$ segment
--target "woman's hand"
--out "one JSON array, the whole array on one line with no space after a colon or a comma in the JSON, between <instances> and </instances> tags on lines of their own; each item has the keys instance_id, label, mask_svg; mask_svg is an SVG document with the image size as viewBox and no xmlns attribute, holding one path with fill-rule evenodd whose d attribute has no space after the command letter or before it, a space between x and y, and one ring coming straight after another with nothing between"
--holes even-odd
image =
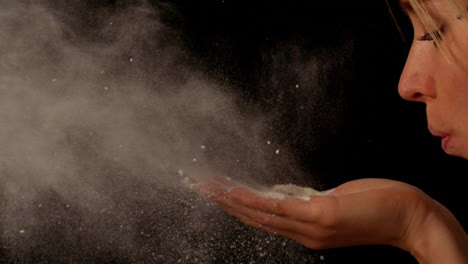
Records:
<instances>
[{"instance_id":1,"label":"woman's hand","mask_svg":"<svg viewBox=\"0 0 468 264\"><path fill-rule=\"evenodd\" d=\"M456 231L461 239L457 241L445 241L450 244L461 244L462 250L466 248L466 235L452 215L442 206L415 187L398 181L379 179L362 179L344 183L325 195L310 196L310 200L291 198L281 200L269 198L246 188L240 187L229 181L222 182L218 179L217 181L203 183L199 190L211 200L217 203L229 213L248 225L292 239L309 248L320 249L359 245L366 245L375 244L395 246L411 252L418 258L425 259L432 249L427 247L426 238L431 241L435 238L428 237L428 230L438 229L443 230L447 224ZM454 235L447 231L447 239L452 240ZM440 262L428 262L424 263L442 263Z\"/></svg>"}]
</instances>

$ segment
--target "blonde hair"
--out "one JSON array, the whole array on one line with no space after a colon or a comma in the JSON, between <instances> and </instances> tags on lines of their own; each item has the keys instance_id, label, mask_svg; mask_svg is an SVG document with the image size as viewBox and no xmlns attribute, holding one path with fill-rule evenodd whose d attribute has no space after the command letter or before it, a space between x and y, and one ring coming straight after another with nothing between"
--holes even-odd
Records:
<instances>
[{"instance_id":1,"label":"blonde hair","mask_svg":"<svg viewBox=\"0 0 468 264\"><path fill-rule=\"evenodd\" d=\"M415 13L419 18L425 30L431 37L434 41L436 46L440 48L443 54L448 58L448 43L443 43L444 36L440 29L434 20L429 13L427 9L422 0L408 0L411 6ZM468 0L448 0L452 5L455 9L459 15L458 19L466 21L465 13L467 8ZM403 36L402 32L397 23L389 4L389 0L386 0L388 6L393 19L394 20L401 35Z\"/></svg>"}]
</instances>

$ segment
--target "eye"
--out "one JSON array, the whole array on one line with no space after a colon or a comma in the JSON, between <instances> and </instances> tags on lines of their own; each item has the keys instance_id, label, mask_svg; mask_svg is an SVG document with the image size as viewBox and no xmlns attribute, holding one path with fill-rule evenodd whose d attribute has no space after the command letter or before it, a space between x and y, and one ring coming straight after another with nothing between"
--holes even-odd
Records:
<instances>
[{"instance_id":1,"label":"eye","mask_svg":"<svg viewBox=\"0 0 468 264\"><path fill-rule=\"evenodd\" d=\"M420 37L416 40L421 41L430 41L434 40L431 34L429 33L427 33L421 37Z\"/></svg>"},{"instance_id":2,"label":"eye","mask_svg":"<svg viewBox=\"0 0 468 264\"><path fill-rule=\"evenodd\" d=\"M437 47L440 43L442 41L442 37L443 27L442 27L438 30L436 30L430 33L426 33L422 36L416 39L419 41L434 41L434 45Z\"/></svg>"},{"instance_id":3,"label":"eye","mask_svg":"<svg viewBox=\"0 0 468 264\"><path fill-rule=\"evenodd\" d=\"M440 40L441 40L441 30L439 30L429 33L427 33L417 39L419 41L433 41L434 39L434 37Z\"/></svg>"}]
</instances>

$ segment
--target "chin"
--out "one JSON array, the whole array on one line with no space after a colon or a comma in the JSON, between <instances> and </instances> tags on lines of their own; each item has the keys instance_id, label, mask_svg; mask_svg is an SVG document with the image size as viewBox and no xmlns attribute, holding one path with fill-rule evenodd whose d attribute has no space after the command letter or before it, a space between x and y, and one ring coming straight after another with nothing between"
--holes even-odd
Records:
<instances>
[{"instance_id":1,"label":"chin","mask_svg":"<svg viewBox=\"0 0 468 264\"><path fill-rule=\"evenodd\" d=\"M445 151L445 153L449 155L466 159L468 159L468 140L465 140L465 138L458 137L451 135L453 136L447 137L446 141L442 140L441 148Z\"/></svg>"},{"instance_id":2,"label":"chin","mask_svg":"<svg viewBox=\"0 0 468 264\"><path fill-rule=\"evenodd\" d=\"M463 145L461 149L460 150L460 151L456 156L463 158L468 160L468 144L464 145Z\"/></svg>"},{"instance_id":3,"label":"chin","mask_svg":"<svg viewBox=\"0 0 468 264\"><path fill-rule=\"evenodd\" d=\"M468 153L464 153L464 154L457 156L463 158L467 160L468 160Z\"/></svg>"},{"instance_id":4,"label":"chin","mask_svg":"<svg viewBox=\"0 0 468 264\"><path fill-rule=\"evenodd\" d=\"M468 160L468 150L462 151L450 150L446 150L445 153L452 156L462 158Z\"/></svg>"}]
</instances>

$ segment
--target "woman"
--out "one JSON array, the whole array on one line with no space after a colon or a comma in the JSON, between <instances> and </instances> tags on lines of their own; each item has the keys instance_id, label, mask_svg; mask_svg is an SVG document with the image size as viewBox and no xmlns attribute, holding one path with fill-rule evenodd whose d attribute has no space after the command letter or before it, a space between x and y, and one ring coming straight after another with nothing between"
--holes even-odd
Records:
<instances>
[{"instance_id":1,"label":"woman","mask_svg":"<svg viewBox=\"0 0 468 264\"><path fill-rule=\"evenodd\" d=\"M409 252L421 263L439 263L468 264L468 237L460 224L449 210L414 186L397 181L381 179L360 179L343 184L330 191L326 195L312 196L310 200L292 199L278 200L259 196L248 190L240 187L227 189L220 184L211 183L203 185L201 190L231 214L235 216L248 225L290 238L309 248L320 249L359 245L381 244L398 247ZM399 93L406 100L426 103L427 117L430 131L434 136L441 137L442 147L447 154L468 158L468 41L467 0L402 0L401 5L410 18L414 29L415 38L399 83Z\"/></svg>"}]
</instances>

